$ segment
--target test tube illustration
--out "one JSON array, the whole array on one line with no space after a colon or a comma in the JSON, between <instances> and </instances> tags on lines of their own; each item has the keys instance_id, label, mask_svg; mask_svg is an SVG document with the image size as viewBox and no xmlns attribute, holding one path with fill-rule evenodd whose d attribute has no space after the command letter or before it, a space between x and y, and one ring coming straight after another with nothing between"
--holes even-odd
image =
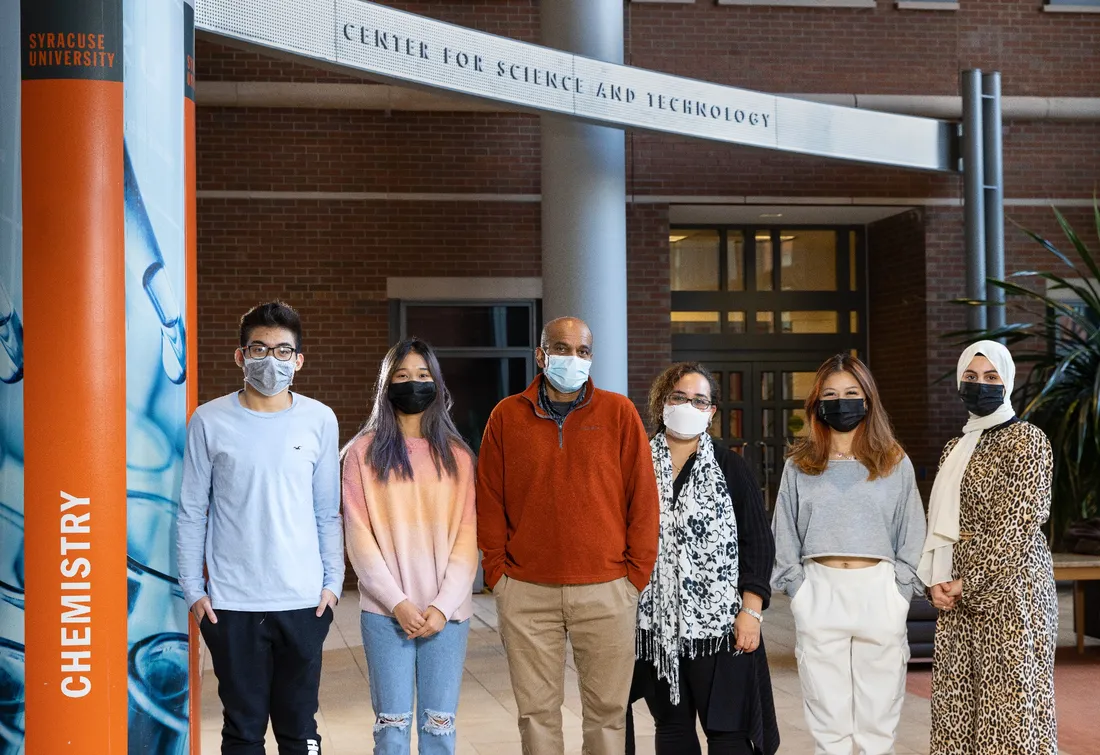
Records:
<instances>
[{"instance_id":1,"label":"test tube illustration","mask_svg":"<svg viewBox=\"0 0 1100 755\"><path fill-rule=\"evenodd\" d=\"M0 382L10 384L18 382L22 379L24 366L23 353L23 329L20 317L11 298L1 280L0 282L0 347Z\"/></svg>"},{"instance_id":2,"label":"test tube illustration","mask_svg":"<svg viewBox=\"0 0 1100 755\"><path fill-rule=\"evenodd\" d=\"M188 639L186 634L169 632L151 636L134 645L130 650L129 663L129 754L186 755L188 748Z\"/></svg>"},{"instance_id":3,"label":"test tube illustration","mask_svg":"<svg viewBox=\"0 0 1100 755\"><path fill-rule=\"evenodd\" d=\"M0 755L24 755L25 697L25 649L23 645L0 637Z\"/></svg>"},{"instance_id":4,"label":"test tube illustration","mask_svg":"<svg viewBox=\"0 0 1100 755\"><path fill-rule=\"evenodd\" d=\"M165 374L172 383L182 384L186 377L186 340L183 315L164 264L164 260L143 199L128 149L124 144L124 180L126 227L126 248L127 266L141 276L142 286L159 320L161 331L161 360Z\"/></svg>"}]
</instances>

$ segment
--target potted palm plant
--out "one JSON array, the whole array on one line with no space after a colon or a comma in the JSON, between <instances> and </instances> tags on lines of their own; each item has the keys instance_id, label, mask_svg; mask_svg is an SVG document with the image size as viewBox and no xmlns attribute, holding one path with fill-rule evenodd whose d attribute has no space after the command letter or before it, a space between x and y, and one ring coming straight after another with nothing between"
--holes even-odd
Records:
<instances>
[{"instance_id":1,"label":"potted palm plant","mask_svg":"<svg viewBox=\"0 0 1100 755\"><path fill-rule=\"evenodd\" d=\"M988 279L989 284L1005 291L1013 322L1001 328L950 334L961 338L1001 340L1010 346L1025 378L1017 392L1016 401L1021 417L1041 427L1052 441L1055 463L1049 536L1052 547L1060 548L1068 525L1097 516L1100 509L1100 261L1057 209L1054 214L1073 251L1064 254L1054 243L1028 230L1022 230L1050 253L1055 271L1026 271L1007 276L1006 280ZM1100 239L1100 206L1093 202L1097 234ZM972 307L988 303L968 300L959 302Z\"/></svg>"}]
</instances>

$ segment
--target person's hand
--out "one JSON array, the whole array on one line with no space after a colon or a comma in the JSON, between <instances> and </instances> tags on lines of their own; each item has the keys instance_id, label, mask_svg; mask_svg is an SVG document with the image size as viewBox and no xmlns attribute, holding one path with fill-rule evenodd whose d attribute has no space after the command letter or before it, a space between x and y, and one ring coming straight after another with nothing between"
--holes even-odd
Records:
<instances>
[{"instance_id":1,"label":"person's hand","mask_svg":"<svg viewBox=\"0 0 1100 755\"><path fill-rule=\"evenodd\" d=\"M748 613L740 611L734 621L735 643L735 649L748 653L754 652L760 645L760 639L761 625L759 621Z\"/></svg>"},{"instance_id":2,"label":"person's hand","mask_svg":"<svg viewBox=\"0 0 1100 755\"><path fill-rule=\"evenodd\" d=\"M197 623L201 623L204 616L208 617L212 624L217 624L218 621L215 612L213 611L211 601L209 597L205 596L198 600L192 605L190 610L194 616Z\"/></svg>"},{"instance_id":3,"label":"person's hand","mask_svg":"<svg viewBox=\"0 0 1100 755\"><path fill-rule=\"evenodd\" d=\"M326 608L331 608L334 610L338 600L337 596L331 591L327 589L323 589L318 607L316 613L316 617L321 617L323 614Z\"/></svg>"},{"instance_id":4,"label":"person's hand","mask_svg":"<svg viewBox=\"0 0 1100 755\"><path fill-rule=\"evenodd\" d=\"M441 632L446 625L446 617L438 609L430 605L424 615L425 619L423 626L415 634L410 635L409 639L426 638L430 637Z\"/></svg>"},{"instance_id":5,"label":"person's hand","mask_svg":"<svg viewBox=\"0 0 1100 755\"><path fill-rule=\"evenodd\" d=\"M425 625L425 617L416 606L406 599L397 605L394 609L394 614L401 627L405 632L409 640Z\"/></svg>"},{"instance_id":6,"label":"person's hand","mask_svg":"<svg viewBox=\"0 0 1100 755\"><path fill-rule=\"evenodd\" d=\"M961 578L945 584L945 590L947 595L957 600L963 596L963 581Z\"/></svg>"},{"instance_id":7,"label":"person's hand","mask_svg":"<svg viewBox=\"0 0 1100 755\"><path fill-rule=\"evenodd\" d=\"M940 610L949 611L955 607L956 597L950 594L946 589L955 583L941 583L932 586L930 591L931 595L931 601L934 607Z\"/></svg>"}]
</instances>

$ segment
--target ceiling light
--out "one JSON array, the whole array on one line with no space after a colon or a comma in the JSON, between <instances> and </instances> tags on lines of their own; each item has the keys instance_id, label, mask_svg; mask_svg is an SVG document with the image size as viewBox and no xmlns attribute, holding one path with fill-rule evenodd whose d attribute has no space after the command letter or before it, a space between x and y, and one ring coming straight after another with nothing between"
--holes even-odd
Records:
<instances>
[{"instance_id":1,"label":"ceiling light","mask_svg":"<svg viewBox=\"0 0 1100 755\"><path fill-rule=\"evenodd\" d=\"M669 238L670 243L676 243L683 240L687 238L687 235L670 235Z\"/></svg>"},{"instance_id":2,"label":"ceiling light","mask_svg":"<svg viewBox=\"0 0 1100 755\"><path fill-rule=\"evenodd\" d=\"M783 213L763 213L758 216L761 218L779 218L783 217Z\"/></svg>"}]
</instances>

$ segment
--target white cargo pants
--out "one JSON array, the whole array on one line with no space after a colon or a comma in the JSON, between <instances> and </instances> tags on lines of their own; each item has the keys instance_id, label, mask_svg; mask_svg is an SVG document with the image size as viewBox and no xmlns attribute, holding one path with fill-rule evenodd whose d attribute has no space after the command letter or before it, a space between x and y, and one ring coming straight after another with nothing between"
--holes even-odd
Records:
<instances>
[{"instance_id":1,"label":"white cargo pants","mask_svg":"<svg viewBox=\"0 0 1100 755\"><path fill-rule=\"evenodd\" d=\"M796 657L803 695L806 722L816 744L815 755L853 755L853 751L859 755L892 755L905 691L906 666L909 656L906 629L908 604L896 587L893 564L884 561L872 567L857 569L830 568L809 559L805 564L805 580L790 605L796 623Z\"/></svg>"}]
</instances>

